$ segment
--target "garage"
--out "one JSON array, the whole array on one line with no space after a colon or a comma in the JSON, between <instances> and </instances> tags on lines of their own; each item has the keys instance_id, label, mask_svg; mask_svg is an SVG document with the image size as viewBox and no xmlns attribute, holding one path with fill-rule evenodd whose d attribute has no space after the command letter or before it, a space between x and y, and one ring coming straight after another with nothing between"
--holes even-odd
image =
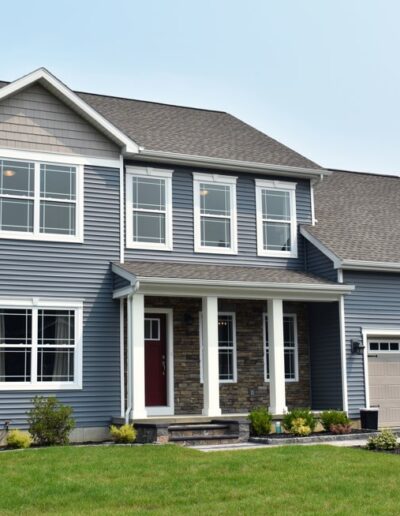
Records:
<instances>
[{"instance_id":1,"label":"garage","mask_svg":"<svg viewBox=\"0 0 400 516\"><path fill-rule=\"evenodd\" d=\"M368 368L370 408L379 407L379 427L400 427L400 336L395 337L385 336L383 337L370 337L368 340Z\"/></svg>"}]
</instances>

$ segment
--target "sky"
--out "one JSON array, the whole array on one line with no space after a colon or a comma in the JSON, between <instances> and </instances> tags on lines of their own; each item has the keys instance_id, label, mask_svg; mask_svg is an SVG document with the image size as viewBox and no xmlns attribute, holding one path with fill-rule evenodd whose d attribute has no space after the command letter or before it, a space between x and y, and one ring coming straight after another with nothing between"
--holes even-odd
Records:
<instances>
[{"instance_id":1,"label":"sky","mask_svg":"<svg viewBox=\"0 0 400 516\"><path fill-rule=\"evenodd\" d=\"M324 167L380 173L400 174L400 72L399 60L400 40L400 2L396 0L126 0L29 0L1 3L0 80L11 81L41 66L46 67L72 89L167 103L228 111L316 162Z\"/></svg>"}]
</instances>

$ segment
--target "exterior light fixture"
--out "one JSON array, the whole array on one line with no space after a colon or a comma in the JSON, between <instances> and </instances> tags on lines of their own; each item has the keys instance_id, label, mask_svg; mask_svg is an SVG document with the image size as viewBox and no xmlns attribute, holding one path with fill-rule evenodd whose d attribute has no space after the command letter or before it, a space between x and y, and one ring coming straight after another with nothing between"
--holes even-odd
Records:
<instances>
[{"instance_id":1,"label":"exterior light fixture","mask_svg":"<svg viewBox=\"0 0 400 516\"><path fill-rule=\"evenodd\" d=\"M4 176L9 177L13 177L16 173L15 171L11 169L8 169L3 172L3 174Z\"/></svg>"},{"instance_id":2,"label":"exterior light fixture","mask_svg":"<svg viewBox=\"0 0 400 516\"><path fill-rule=\"evenodd\" d=\"M365 347L360 341L354 340L352 338L351 343L351 350L352 354L362 354L363 351Z\"/></svg>"}]
</instances>

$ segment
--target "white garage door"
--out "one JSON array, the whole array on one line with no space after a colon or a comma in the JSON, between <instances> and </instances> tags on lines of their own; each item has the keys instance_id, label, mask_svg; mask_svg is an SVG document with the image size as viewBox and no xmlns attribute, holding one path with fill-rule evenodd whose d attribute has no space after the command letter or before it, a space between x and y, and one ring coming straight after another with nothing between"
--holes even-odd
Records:
<instances>
[{"instance_id":1,"label":"white garage door","mask_svg":"<svg viewBox=\"0 0 400 516\"><path fill-rule=\"evenodd\" d=\"M368 345L368 362L369 384L370 407L379 407L379 427L400 427L400 341L397 336L396 340L387 337L381 338L369 338Z\"/></svg>"}]
</instances>

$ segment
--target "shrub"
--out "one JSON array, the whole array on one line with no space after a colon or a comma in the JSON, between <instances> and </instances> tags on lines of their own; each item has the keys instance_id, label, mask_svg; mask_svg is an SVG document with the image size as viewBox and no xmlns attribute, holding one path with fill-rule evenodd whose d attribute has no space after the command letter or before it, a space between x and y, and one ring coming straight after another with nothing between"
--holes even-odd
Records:
<instances>
[{"instance_id":1,"label":"shrub","mask_svg":"<svg viewBox=\"0 0 400 516\"><path fill-rule=\"evenodd\" d=\"M334 410L328 410L321 413L320 420L323 427L325 431L332 431L331 428L332 425L350 425L350 420L345 412Z\"/></svg>"},{"instance_id":2,"label":"shrub","mask_svg":"<svg viewBox=\"0 0 400 516\"><path fill-rule=\"evenodd\" d=\"M20 449L25 448L29 448L31 445L33 440L31 435L27 432L22 431L15 429L9 432L7 436L7 445L11 448Z\"/></svg>"},{"instance_id":3,"label":"shrub","mask_svg":"<svg viewBox=\"0 0 400 516\"><path fill-rule=\"evenodd\" d=\"M136 439L137 434L136 430L133 425L129 424L125 424L120 427L115 426L111 424L110 431L111 435L113 439L116 443L133 443Z\"/></svg>"},{"instance_id":4,"label":"shrub","mask_svg":"<svg viewBox=\"0 0 400 516\"><path fill-rule=\"evenodd\" d=\"M397 437L392 431L388 429L384 429L376 436L371 436L368 440L367 445L368 449L373 450L391 450L397 448Z\"/></svg>"},{"instance_id":5,"label":"shrub","mask_svg":"<svg viewBox=\"0 0 400 516\"><path fill-rule=\"evenodd\" d=\"M69 434L75 426L75 422L72 416L73 411L72 407L63 404L55 397L46 398L37 396L33 400L33 407L28 413L29 430L35 441L41 445L67 444L69 440Z\"/></svg>"},{"instance_id":6,"label":"shrub","mask_svg":"<svg viewBox=\"0 0 400 516\"><path fill-rule=\"evenodd\" d=\"M290 431L294 434L300 436L307 436L311 433L311 429L304 418L299 417L292 420L292 425Z\"/></svg>"},{"instance_id":7,"label":"shrub","mask_svg":"<svg viewBox=\"0 0 400 516\"><path fill-rule=\"evenodd\" d=\"M344 434L351 433L352 427L350 423L348 424L343 424L337 423L339 424L331 424L330 427L330 431L334 434Z\"/></svg>"},{"instance_id":8,"label":"shrub","mask_svg":"<svg viewBox=\"0 0 400 516\"><path fill-rule=\"evenodd\" d=\"M300 418L305 421L305 426L309 427L311 432L313 432L315 428L317 421L313 414L311 413L310 409L307 408L303 409L294 409L287 413L284 417L282 422L284 429L288 432L292 432L293 420Z\"/></svg>"},{"instance_id":9,"label":"shrub","mask_svg":"<svg viewBox=\"0 0 400 516\"><path fill-rule=\"evenodd\" d=\"M259 407L252 410L249 415L248 418L251 424L251 433L258 436L261 435L268 435L271 431L272 416L267 409L262 407Z\"/></svg>"}]
</instances>

